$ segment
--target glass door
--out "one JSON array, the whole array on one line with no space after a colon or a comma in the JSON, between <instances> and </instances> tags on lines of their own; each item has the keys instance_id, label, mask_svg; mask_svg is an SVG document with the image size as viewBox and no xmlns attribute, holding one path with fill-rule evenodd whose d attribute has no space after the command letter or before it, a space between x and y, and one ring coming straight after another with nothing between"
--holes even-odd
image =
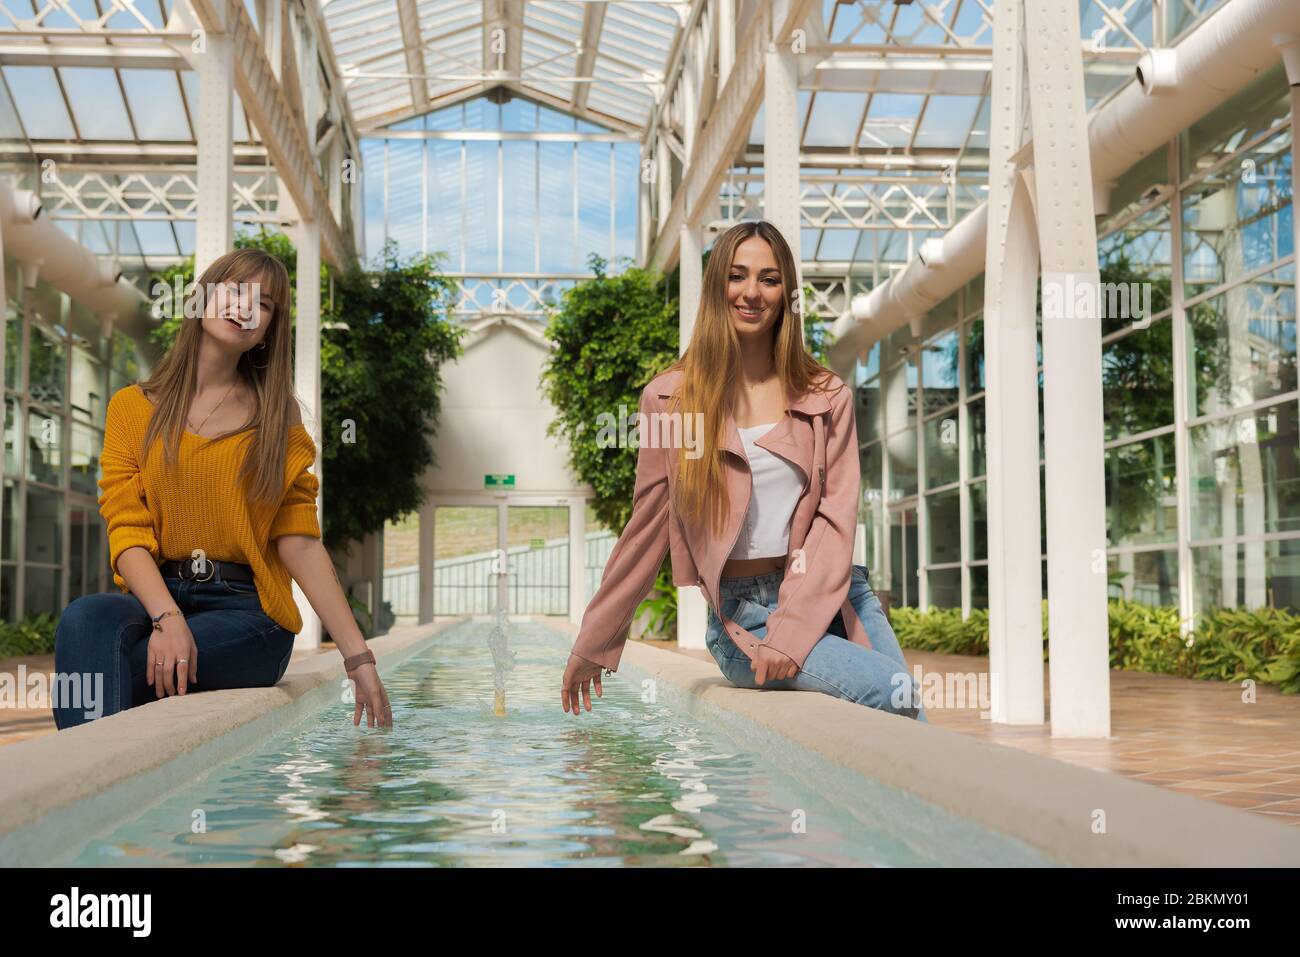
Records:
<instances>
[{"instance_id":1,"label":"glass door","mask_svg":"<svg viewBox=\"0 0 1300 957\"><path fill-rule=\"evenodd\" d=\"M891 587L892 606L919 607L919 586L918 569L919 559L917 517L917 509L914 502L908 505L892 507L889 512Z\"/></svg>"}]
</instances>

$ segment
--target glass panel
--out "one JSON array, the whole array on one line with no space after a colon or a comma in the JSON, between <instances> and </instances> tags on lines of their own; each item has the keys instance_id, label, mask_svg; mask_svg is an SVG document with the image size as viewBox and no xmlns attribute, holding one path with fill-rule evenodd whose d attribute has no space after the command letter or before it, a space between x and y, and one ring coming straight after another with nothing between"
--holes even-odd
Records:
<instances>
[{"instance_id":1,"label":"glass panel","mask_svg":"<svg viewBox=\"0 0 1300 957\"><path fill-rule=\"evenodd\" d=\"M955 329L937 337L924 347L922 354L923 362L924 414L929 414L956 403L958 399L959 340Z\"/></svg>"},{"instance_id":2,"label":"glass panel","mask_svg":"<svg viewBox=\"0 0 1300 957\"><path fill-rule=\"evenodd\" d=\"M891 558L891 587L890 591L891 605L896 606L919 607L918 576L918 535L916 521L916 509L895 509L890 512Z\"/></svg>"},{"instance_id":3,"label":"glass panel","mask_svg":"<svg viewBox=\"0 0 1300 957\"><path fill-rule=\"evenodd\" d=\"M969 485L969 530L971 545L971 560L987 560L987 487L983 481Z\"/></svg>"},{"instance_id":4,"label":"glass panel","mask_svg":"<svg viewBox=\"0 0 1300 957\"><path fill-rule=\"evenodd\" d=\"M6 401L5 440L5 475L17 475L22 471L24 457L19 425L20 421L19 400L15 397L9 397Z\"/></svg>"},{"instance_id":5,"label":"glass panel","mask_svg":"<svg viewBox=\"0 0 1300 957\"><path fill-rule=\"evenodd\" d=\"M98 497L97 483L101 475L99 455L103 445L102 433L74 422L71 429L70 474L70 487L74 490Z\"/></svg>"},{"instance_id":6,"label":"glass panel","mask_svg":"<svg viewBox=\"0 0 1300 957\"><path fill-rule=\"evenodd\" d=\"M884 372L882 385L884 396L884 434L891 435L906 428L914 428L916 421L918 382L916 364L910 360Z\"/></svg>"},{"instance_id":7,"label":"glass panel","mask_svg":"<svg viewBox=\"0 0 1300 957\"><path fill-rule=\"evenodd\" d=\"M883 430L883 405L880 393L880 380L877 379L868 384L860 386L855 390L856 407L855 416L859 445L880 438Z\"/></svg>"},{"instance_id":8,"label":"glass panel","mask_svg":"<svg viewBox=\"0 0 1300 957\"><path fill-rule=\"evenodd\" d=\"M60 592L63 573L57 569L37 567L28 565L25 570L25 596L24 615L57 614L61 609Z\"/></svg>"},{"instance_id":9,"label":"glass panel","mask_svg":"<svg viewBox=\"0 0 1300 957\"><path fill-rule=\"evenodd\" d=\"M435 534L434 611L435 615L458 614L487 614L496 606L496 578L492 573L494 552L498 547L498 511L496 506L475 506L467 507L441 506L434 509Z\"/></svg>"},{"instance_id":10,"label":"glass panel","mask_svg":"<svg viewBox=\"0 0 1300 957\"><path fill-rule=\"evenodd\" d=\"M866 506L885 500L882 493L883 485L883 466L881 444L877 442L866 446L860 449L860 468L863 487L863 501Z\"/></svg>"},{"instance_id":11,"label":"glass panel","mask_svg":"<svg viewBox=\"0 0 1300 957\"><path fill-rule=\"evenodd\" d=\"M986 609L988 605L988 571L986 566L980 565L972 565L969 570L971 594L970 608L977 608Z\"/></svg>"},{"instance_id":12,"label":"glass panel","mask_svg":"<svg viewBox=\"0 0 1300 957\"><path fill-rule=\"evenodd\" d=\"M69 601L85 594L83 578L85 570L84 556L86 513L85 509L72 507L69 511L69 532L70 536L69 555L70 576L69 581Z\"/></svg>"},{"instance_id":13,"label":"glass panel","mask_svg":"<svg viewBox=\"0 0 1300 957\"><path fill-rule=\"evenodd\" d=\"M1154 552L1126 553L1108 556L1108 592L1110 597L1127 599L1151 606L1178 607L1177 551L1172 550Z\"/></svg>"},{"instance_id":14,"label":"glass panel","mask_svg":"<svg viewBox=\"0 0 1300 957\"><path fill-rule=\"evenodd\" d=\"M72 354L73 359L71 383L72 402L71 406L74 417L97 424L103 424L106 407L103 394L104 384L104 374L103 367L82 350L74 347Z\"/></svg>"},{"instance_id":15,"label":"glass panel","mask_svg":"<svg viewBox=\"0 0 1300 957\"><path fill-rule=\"evenodd\" d=\"M1294 286L1294 267L1288 266L1196 304L1188 313L1189 347L1193 354L1194 375L1189 376L1189 406L1195 416L1233 408L1297 389L1296 350L1296 304Z\"/></svg>"},{"instance_id":16,"label":"glass panel","mask_svg":"<svg viewBox=\"0 0 1300 957\"><path fill-rule=\"evenodd\" d=\"M953 409L946 414L926 422L923 427L925 439L926 465L926 488L940 487L955 482L959 479L959 423L957 410Z\"/></svg>"},{"instance_id":17,"label":"glass panel","mask_svg":"<svg viewBox=\"0 0 1300 957\"><path fill-rule=\"evenodd\" d=\"M105 536L105 526L97 512L88 511L88 521L85 528L86 546L86 593L101 591L101 578L107 568L107 556L104 550ZM103 580L111 582L112 573L110 568Z\"/></svg>"},{"instance_id":18,"label":"glass panel","mask_svg":"<svg viewBox=\"0 0 1300 957\"><path fill-rule=\"evenodd\" d=\"M20 390L19 371L21 367L22 347L22 323L20 315L13 309L12 305L7 305L6 327L4 347L5 353L5 384L9 389Z\"/></svg>"},{"instance_id":19,"label":"glass panel","mask_svg":"<svg viewBox=\"0 0 1300 957\"><path fill-rule=\"evenodd\" d=\"M890 499L895 500L909 497L916 494L918 489L917 461L917 438L914 429L893 436L885 441L890 467Z\"/></svg>"},{"instance_id":20,"label":"glass panel","mask_svg":"<svg viewBox=\"0 0 1300 957\"><path fill-rule=\"evenodd\" d=\"M29 486L27 494L27 508L25 528L26 540L25 552L27 561L59 565L62 561L62 541L64 496L58 492Z\"/></svg>"},{"instance_id":21,"label":"glass panel","mask_svg":"<svg viewBox=\"0 0 1300 957\"><path fill-rule=\"evenodd\" d=\"M1297 430L1297 403L1290 402L1192 428L1190 432L1192 509L1191 534L1193 539L1221 538L1300 530L1300 434Z\"/></svg>"},{"instance_id":22,"label":"glass panel","mask_svg":"<svg viewBox=\"0 0 1300 957\"><path fill-rule=\"evenodd\" d=\"M63 486L63 436L60 418L30 408L28 414L27 451L27 476L29 480L38 481L49 485Z\"/></svg>"},{"instance_id":23,"label":"glass panel","mask_svg":"<svg viewBox=\"0 0 1300 957\"><path fill-rule=\"evenodd\" d=\"M1235 607L1256 608L1268 606L1300 612L1300 540L1288 539L1262 542L1193 548L1195 611L1201 612L1213 607Z\"/></svg>"},{"instance_id":24,"label":"glass panel","mask_svg":"<svg viewBox=\"0 0 1300 957\"><path fill-rule=\"evenodd\" d=\"M930 606L942 608L959 608L961 604L961 572L959 568L932 570L928 574L928 582L929 586L928 601Z\"/></svg>"},{"instance_id":25,"label":"glass panel","mask_svg":"<svg viewBox=\"0 0 1300 957\"><path fill-rule=\"evenodd\" d=\"M1140 544L1177 541L1177 507L1175 481L1174 437L1170 434L1110 449L1105 452L1107 536L1109 544Z\"/></svg>"},{"instance_id":26,"label":"glass panel","mask_svg":"<svg viewBox=\"0 0 1300 957\"><path fill-rule=\"evenodd\" d=\"M1172 274L1169 205L1161 205L1145 212L1123 227L1098 241L1100 276L1103 283L1099 305L1102 311L1102 334L1115 332L1137 321L1148 320L1170 307Z\"/></svg>"},{"instance_id":27,"label":"glass panel","mask_svg":"<svg viewBox=\"0 0 1300 957\"><path fill-rule=\"evenodd\" d=\"M959 490L954 488L944 492L931 494L926 497L928 509L928 564L942 564L960 561L960 540L961 532Z\"/></svg>"},{"instance_id":28,"label":"glass panel","mask_svg":"<svg viewBox=\"0 0 1300 957\"><path fill-rule=\"evenodd\" d=\"M1243 273L1266 266L1291 253L1294 245L1292 218L1290 133L1286 131L1227 164L1188 189L1183 198L1186 291L1189 297L1204 289L1237 280Z\"/></svg>"},{"instance_id":29,"label":"glass panel","mask_svg":"<svg viewBox=\"0 0 1300 957\"><path fill-rule=\"evenodd\" d=\"M569 558L569 509L565 506L508 506L507 511L507 552L510 570L513 574L508 577L510 613L560 615L568 615Z\"/></svg>"},{"instance_id":30,"label":"glass panel","mask_svg":"<svg viewBox=\"0 0 1300 957\"><path fill-rule=\"evenodd\" d=\"M966 338L967 394L974 394L984 390L986 386L985 379L984 347L983 336L983 319L977 319L967 325Z\"/></svg>"},{"instance_id":31,"label":"glass panel","mask_svg":"<svg viewBox=\"0 0 1300 957\"><path fill-rule=\"evenodd\" d=\"M0 618L6 621L16 621L16 597L17 567L13 565L5 565L0 570Z\"/></svg>"},{"instance_id":32,"label":"glass panel","mask_svg":"<svg viewBox=\"0 0 1300 957\"><path fill-rule=\"evenodd\" d=\"M1173 424L1173 378L1172 323L1167 317L1145 329L1136 331L1103 346L1102 362L1105 438L1111 440Z\"/></svg>"},{"instance_id":33,"label":"glass panel","mask_svg":"<svg viewBox=\"0 0 1300 957\"><path fill-rule=\"evenodd\" d=\"M985 407L983 398L968 403L968 439L970 454L970 477L982 477L987 471L985 448Z\"/></svg>"},{"instance_id":34,"label":"glass panel","mask_svg":"<svg viewBox=\"0 0 1300 957\"><path fill-rule=\"evenodd\" d=\"M0 516L0 557L7 561L15 561L17 557L16 530L22 519L21 511L19 507L17 485L13 480L5 480L3 488L3 512Z\"/></svg>"},{"instance_id":35,"label":"glass panel","mask_svg":"<svg viewBox=\"0 0 1300 957\"><path fill-rule=\"evenodd\" d=\"M39 323L32 322L30 333L29 382L30 398L34 401L56 408L63 407L65 395L66 365L66 345L44 329Z\"/></svg>"}]
</instances>

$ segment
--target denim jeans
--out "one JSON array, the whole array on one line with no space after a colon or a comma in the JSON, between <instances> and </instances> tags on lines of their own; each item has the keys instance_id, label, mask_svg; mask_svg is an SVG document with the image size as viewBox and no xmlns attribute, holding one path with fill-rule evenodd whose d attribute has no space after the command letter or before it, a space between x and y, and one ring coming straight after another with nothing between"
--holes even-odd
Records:
<instances>
[{"instance_id":1,"label":"denim jeans","mask_svg":"<svg viewBox=\"0 0 1300 957\"><path fill-rule=\"evenodd\" d=\"M709 608L706 644L727 680L736 687L787 690L817 691L880 710L929 722L920 701L920 689L911 674L895 635L874 592L869 586L866 566L853 565L848 595L872 644L871 649L847 640L843 617L838 611L827 632L812 649L795 677L756 684L750 658L734 644L714 610ZM758 576L720 579L721 611L761 641L765 640L767 616L777 607L777 598L784 572L780 570Z\"/></svg>"},{"instance_id":2,"label":"denim jeans","mask_svg":"<svg viewBox=\"0 0 1300 957\"><path fill-rule=\"evenodd\" d=\"M187 693L196 691L271 686L280 680L288 666L295 636L264 613L254 583L221 581L193 582L166 578L167 587L187 621L197 647L198 679L187 682ZM151 618L139 600L129 593L98 593L77 598L61 613L56 630L55 672L61 675L102 675L101 714L86 714L86 708L56 701L54 709L55 724L60 730L158 699L155 688L146 684Z\"/></svg>"}]
</instances>

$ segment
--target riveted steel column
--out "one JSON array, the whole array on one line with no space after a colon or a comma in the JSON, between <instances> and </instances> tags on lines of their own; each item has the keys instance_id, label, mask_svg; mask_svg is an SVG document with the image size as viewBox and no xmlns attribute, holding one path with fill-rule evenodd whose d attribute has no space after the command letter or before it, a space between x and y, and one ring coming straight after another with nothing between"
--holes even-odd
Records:
<instances>
[{"instance_id":1,"label":"riveted steel column","mask_svg":"<svg viewBox=\"0 0 1300 957\"><path fill-rule=\"evenodd\" d=\"M1108 737L1110 732L1109 662L1099 273L1078 8L1074 0L1037 0L1025 6L1026 35L1043 292L1044 427L1045 433L1051 723L1053 737Z\"/></svg>"},{"instance_id":2,"label":"riveted steel column","mask_svg":"<svg viewBox=\"0 0 1300 957\"><path fill-rule=\"evenodd\" d=\"M995 9L989 168L989 207L983 330L985 351L989 621L991 717L996 723L1041 724L1044 720L1041 608L1041 580L1036 325L1036 288L1039 262L1038 237L1028 192L1012 158L1022 145L1026 104L1026 69L1022 52L1024 0L1000 0Z\"/></svg>"}]
</instances>

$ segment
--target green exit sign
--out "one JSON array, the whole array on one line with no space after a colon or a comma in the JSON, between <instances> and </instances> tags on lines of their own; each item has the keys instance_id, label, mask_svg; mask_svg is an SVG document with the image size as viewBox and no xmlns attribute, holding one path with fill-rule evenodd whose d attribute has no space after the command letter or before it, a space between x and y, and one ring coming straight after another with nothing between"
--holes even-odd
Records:
<instances>
[{"instance_id":1,"label":"green exit sign","mask_svg":"<svg viewBox=\"0 0 1300 957\"><path fill-rule=\"evenodd\" d=\"M493 489L508 488L513 489L515 486L515 474L485 474L484 480L484 485L485 489Z\"/></svg>"}]
</instances>

